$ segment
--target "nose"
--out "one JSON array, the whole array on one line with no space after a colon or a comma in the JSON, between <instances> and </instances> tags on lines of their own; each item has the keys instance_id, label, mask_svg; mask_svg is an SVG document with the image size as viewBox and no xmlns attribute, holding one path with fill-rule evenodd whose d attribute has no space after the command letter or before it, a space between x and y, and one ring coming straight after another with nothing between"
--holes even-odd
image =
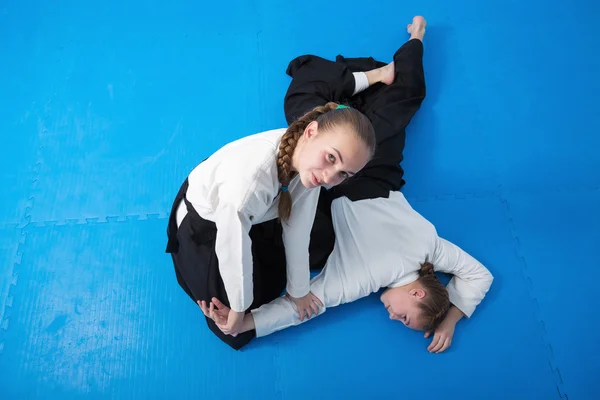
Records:
<instances>
[{"instance_id":1,"label":"nose","mask_svg":"<svg viewBox=\"0 0 600 400\"><path fill-rule=\"evenodd\" d=\"M390 312L389 317L390 319L395 321L399 321L403 323L405 322L395 314L392 312Z\"/></svg>"},{"instance_id":2,"label":"nose","mask_svg":"<svg viewBox=\"0 0 600 400\"><path fill-rule=\"evenodd\" d=\"M335 169L326 169L323 171L322 178L322 183L323 183L327 186L334 186L340 183L341 183L342 179L340 175Z\"/></svg>"}]
</instances>

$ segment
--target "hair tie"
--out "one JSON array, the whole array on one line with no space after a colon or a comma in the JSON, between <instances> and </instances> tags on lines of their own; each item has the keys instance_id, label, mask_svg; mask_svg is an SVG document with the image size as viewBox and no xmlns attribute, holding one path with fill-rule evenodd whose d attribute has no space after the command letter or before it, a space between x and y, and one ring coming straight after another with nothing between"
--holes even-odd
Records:
<instances>
[{"instance_id":1,"label":"hair tie","mask_svg":"<svg viewBox=\"0 0 600 400\"><path fill-rule=\"evenodd\" d=\"M288 186L286 185L287 186L282 186L281 189L282 192L287 192L288 190Z\"/></svg>"},{"instance_id":2,"label":"hair tie","mask_svg":"<svg viewBox=\"0 0 600 400\"><path fill-rule=\"evenodd\" d=\"M337 106L336 109L346 109L351 108L345 105L340 104L340 105Z\"/></svg>"}]
</instances>

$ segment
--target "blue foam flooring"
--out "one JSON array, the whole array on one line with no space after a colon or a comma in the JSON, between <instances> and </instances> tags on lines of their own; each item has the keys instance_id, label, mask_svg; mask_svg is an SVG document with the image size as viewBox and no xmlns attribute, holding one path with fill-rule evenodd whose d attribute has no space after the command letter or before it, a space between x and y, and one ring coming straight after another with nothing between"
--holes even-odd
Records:
<instances>
[{"instance_id":1,"label":"blue foam flooring","mask_svg":"<svg viewBox=\"0 0 600 400\"><path fill-rule=\"evenodd\" d=\"M40 397L71 398L78 396L132 398L164 398L172 396L187 398L233 398L247 390L271 399L276 393L275 347L264 344L254 351L236 353L222 348L215 337L208 333L196 307L179 288L174 278L174 273L162 251L164 246L164 220L150 219L145 221L134 221L30 228L22 261L18 266L19 282L11 291L15 299L10 311L9 329L4 332L4 354L0 357L1 385L8 398ZM260 374L249 380L246 376L255 366L260 366ZM223 385L232 380L241 385Z\"/></svg>"},{"instance_id":2,"label":"blue foam flooring","mask_svg":"<svg viewBox=\"0 0 600 400\"><path fill-rule=\"evenodd\" d=\"M595 112L599 87L600 5L587 1L423 1L412 5L383 0L366 12L364 3L353 0L341 4L306 1L300 6L267 0L216 2L107 1L82 3L69 0L46 2L28 0L0 5L0 80L0 191L0 398L168 398L355 399L385 396L417 398L597 399L600 352L593 344L599 303L594 285L595 252L599 246L600 120ZM174 195L190 169L224 143L251 133L284 126L282 102L289 80L284 71L291 58L309 52L325 57L371 55L387 62L406 38L405 25L418 13L430 21L424 45L427 98L409 127L405 154L406 194L413 206L436 225L441 235L463 247L488 266L496 278L490 293L471 319L459 322L451 350L439 356L425 352L428 340L389 321L375 296L342 307L308 324L256 341L241 352L230 351L208 332L197 308L177 286L169 257L164 253L166 220Z\"/></svg>"},{"instance_id":3,"label":"blue foam flooring","mask_svg":"<svg viewBox=\"0 0 600 400\"><path fill-rule=\"evenodd\" d=\"M597 283L594 278L597 265L594 256L600 246L600 190L586 192L552 193L541 202L539 195L523 194L507 194L506 202L514 219L514 229L518 239L518 249L539 316L543 322L543 333L550 346L551 363L558 369L565 393L572 398L600 398L600 388L595 381L600 370L600 351L590 346L590 339L600 328L600 322L595 311L600 305L597 295Z\"/></svg>"},{"instance_id":4,"label":"blue foam flooring","mask_svg":"<svg viewBox=\"0 0 600 400\"><path fill-rule=\"evenodd\" d=\"M167 257L162 254L164 220L156 219L74 225L29 227L21 261L14 268L20 279L10 292L14 298L8 328L4 334L5 351L0 360L3 383L12 399L30 396L71 397L82 395L100 397L112 394L122 397L156 397L233 398L250 392L257 398L330 398L345 394L365 399L369 393L392 396L399 389L388 381L397 374L409 373L415 364L426 370L445 370L430 385L431 394L420 398L437 398L442 390L479 397L504 398L503 388L510 385L514 390L550 399L556 392L553 375L534 315L525 280L513 278L520 274L508 217L501 201L496 198L417 203L419 211L438 224L441 233L452 232L447 238L461 243L496 272L496 285L473 319L460 324L452 350L441 356L425 352L429 340L390 321L375 296L334 310L312 323L253 342L245 351L237 353L225 347L206 329L200 312L178 287ZM404 391L408 397L419 396L420 387L407 387ZM508 320L518 323L519 329L505 329ZM528 355L517 362L512 358L520 352ZM496 244L491 252L487 245L490 240ZM304 384L308 378L316 379L311 385ZM238 382L222 388L225 382ZM462 230L453 229L459 222ZM364 386L359 379L371 382Z\"/></svg>"},{"instance_id":5,"label":"blue foam flooring","mask_svg":"<svg viewBox=\"0 0 600 400\"><path fill-rule=\"evenodd\" d=\"M471 198L416 203L416 209L436 224L441 235L459 244L495 272L495 281L493 289L471 320L463 321L457 329L452 350L442 356L428 353L424 350L430 342L419 332L412 331L391 322L376 296L340 308L322 316L322 320L277 334L280 358L288 361L280 367L284 383L283 398L338 398L341 386L348 397L358 399L385 396L413 398L436 399L443 394L449 398L506 398L508 386L513 396L523 398L554 398L557 394L553 373L548 364L546 351L536 321L526 284L521 275L508 218L503 204L496 198ZM318 365L324 379L313 385L304 385L302 381L308 377L301 372L311 364ZM428 370L427 392L420 385L400 384L407 376L416 381L423 372ZM319 348L318 354L298 349Z\"/></svg>"},{"instance_id":6,"label":"blue foam flooring","mask_svg":"<svg viewBox=\"0 0 600 400\"><path fill-rule=\"evenodd\" d=\"M3 333L7 331L9 327L11 313L10 310L14 302L14 294L13 290L18 282L18 274L14 267L20 263L20 259L22 255L25 238L21 229L11 228L0 229L0 259L2 267L2 274L0 274L0 355L3 354L5 345Z\"/></svg>"}]
</instances>

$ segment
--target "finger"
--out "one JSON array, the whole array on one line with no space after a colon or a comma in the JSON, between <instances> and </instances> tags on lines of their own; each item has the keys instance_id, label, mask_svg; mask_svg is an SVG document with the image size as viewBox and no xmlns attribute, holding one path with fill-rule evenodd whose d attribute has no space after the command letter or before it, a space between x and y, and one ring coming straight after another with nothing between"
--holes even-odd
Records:
<instances>
[{"instance_id":1,"label":"finger","mask_svg":"<svg viewBox=\"0 0 600 400\"><path fill-rule=\"evenodd\" d=\"M209 314L213 320L216 320L215 315L216 317L214 306L214 305L211 301L209 308Z\"/></svg>"},{"instance_id":2,"label":"finger","mask_svg":"<svg viewBox=\"0 0 600 400\"><path fill-rule=\"evenodd\" d=\"M433 347L432 352L436 352L443 347L443 345L445 340L446 339L440 336L438 341L437 341L435 346Z\"/></svg>"},{"instance_id":3,"label":"finger","mask_svg":"<svg viewBox=\"0 0 600 400\"><path fill-rule=\"evenodd\" d=\"M424 335L424 338L428 338L431 334L431 331L426 331Z\"/></svg>"},{"instance_id":4,"label":"finger","mask_svg":"<svg viewBox=\"0 0 600 400\"><path fill-rule=\"evenodd\" d=\"M434 334L434 336L430 345L428 348L428 349L431 353L436 348L439 343L441 338L438 334Z\"/></svg>"},{"instance_id":5,"label":"finger","mask_svg":"<svg viewBox=\"0 0 600 400\"><path fill-rule=\"evenodd\" d=\"M449 346L450 339L448 338L446 338L442 346L439 350L436 351L436 353L440 353L447 349Z\"/></svg>"},{"instance_id":6,"label":"finger","mask_svg":"<svg viewBox=\"0 0 600 400\"><path fill-rule=\"evenodd\" d=\"M310 319L313 315L313 310L310 306L310 304L305 308L306 316L307 314L307 319Z\"/></svg>"},{"instance_id":7,"label":"finger","mask_svg":"<svg viewBox=\"0 0 600 400\"><path fill-rule=\"evenodd\" d=\"M213 306L209 311L209 314L211 318L215 321L215 323L223 324L226 323L226 319L225 321L222 316L218 314L214 308Z\"/></svg>"},{"instance_id":8,"label":"finger","mask_svg":"<svg viewBox=\"0 0 600 400\"><path fill-rule=\"evenodd\" d=\"M210 303L210 306L208 310L210 318L216 323L220 322L220 320L215 312L214 307L212 303Z\"/></svg>"},{"instance_id":9,"label":"finger","mask_svg":"<svg viewBox=\"0 0 600 400\"><path fill-rule=\"evenodd\" d=\"M304 320L305 316L305 310L301 308L299 308L298 311L301 323Z\"/></svg>"},{"instance_id":10,"label":"finger","mask_svg":"<svg viewBox=\"0 0 600 400\"><path fill-rule=\"evenodd\" d=\"M212 301L218 309L220 309L229 308L223 304L220 300L213 296Z\"/></svg>"},{"instance_id":11,"label":"finger","mask_svg":"<svg viewBox=\"0 0 600 400\"><path fill-rule=\"evenodd\" d=\"M434 335L427 349L430 353L435 346L437 343L438 339L439 338Z\"/></svg>"},{"instance_id":12,"label":"finger","mask_svg":"<svg viewBox=\"0 0 600 400\"><path fill-rule=\"evenodd\" d=\"M224 328L226 326L227 322L227 316L222 315L218 310L214 308L214 304L210 302L210 309L208 310L210 318L215 322L220 329Z\"/></svg>"},{"instance_id":13,"label":"finger","mask_svg":"<svg viewBox=\"0 0 600 400\"><path fill-rule=\"evenodd\" d=\"M324 305L320 299L316 296L313 295L314 300L315 300L320 307L324 307Z\"/></svg>"},{"instance_id":14,"label":"finger","mask_svg":"<svg viewBox=\"0 0 600 400\"><path fill-rule=\"evenodd\" d=\"M451 338L447 338L442 349L439 350L439 354L440 353L446 350L450 347L451 343Z\"/></svg>"},{"instance_id":15,"label":"finger","mask_svg":"<svg viewBox=\"0 0 600 400\"><path fill-rule=\"evenodd\" d=\"M215 324L216 324L222 331L230 329L228 327L228 323L227 318L222 317L220 318L214 319Z\"/></svg>"},{"instance_id":16,"label":"finger","mask_svg":"<svg viewBox=\"0 0 600 400\"><path fill-rule=\"evenodd\" d=\"M317 303L313 302L311 304L311 308L313 311L314 315L318 315L319 311L319 307Z\"/></svg>"},{"instance_id":17,"label":"finger","mask_svg":"<svg viewBox=\"0 0 600 400\"><path fill-rule=\"evenodd\" d=\"M443 351L448 348L448 346L450 339L451 338L447 337L443 340L443 342L440 347L438 351L437 349L437 353L441 353Z\"/></svg>"},{"instance_id":18,"label":"finger","mask_svg":"<svg viewBox=\"0 0 600 400\"><path fill-rule=\"evenodd\" d=\"M226 324L227 322L227 317L218 310L217 310L212 302L211 303L210 302L211 306L210 314L213 319L216 323L217 321L222 324Z\"/></svg>"},{"instance_id":19,"label":"finger","mask_svg":"<svg viewBox=\"0 0 600 400\"><path fill-rule=\"evenodd\" d=\"M438 343L434 348L432 351L437 353L443 347L445 342L447 338L441 337Z\"/></svg>"},{"instance_id":20,"label":"finger","mask_svg":"<svg viewBox=\"0 0 600 400\"><path fill-rule=\"evenodd\" d=\"M206 307L205 302L203 301L201 302L199 302L200 307L202 311L206 317L209 317L208 310Z\"/></svg>"}]
</instances>

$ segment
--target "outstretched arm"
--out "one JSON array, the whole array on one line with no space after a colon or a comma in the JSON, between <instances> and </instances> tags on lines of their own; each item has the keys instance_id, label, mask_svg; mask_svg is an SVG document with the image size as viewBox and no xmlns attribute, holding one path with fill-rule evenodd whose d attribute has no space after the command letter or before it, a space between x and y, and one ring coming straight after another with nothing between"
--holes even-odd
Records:
<instances>
[{"instance_id":1,"label":"outstretched arm","mask_svg":"<svg viewBox=\"0 0 600 400\"><path fill-rule=\"evenodd\" d=\"M454 275L447 287L450 300L452 306L442 323L434 331L425 332L425 339L433 334L433 338L428 348L428 352L441 353L451 346L456 323L465 316L470 317L489 289L493 280L491 273L480 263L457 246L439 237L436 240L435 250L432 261L436 270Z\"/></svg>"},{"instance_id":2,"label":"outstretched arm","mask_svg":"<svg viewBox=\"0 0 600 400\"><path fill-rule=\"evenodd\" d=\"M299 325L324 313L327 308L336 306L340 303L338 294L341 290L341 282L333 276L329 276L327 265L321 273L311 281L309 295L312 301L318 308L319 313L309 318L301 318L295 303L288 295L282 296L265 305L251 311L251 313L246 315L244 322L244 329L255 329L257 337L266 336L270 334L290 327Z\"/></svg>"},{"instance_id":3,"label":"outstretched arm","mask_svg":"<svg viewBox=\"0 0 600 400\"><path fill-rule=\"evenodd\" d=\"M296 304L288 295L282 296L246 314L243 321L240 333L255 330L257 337L265 336L283 329L300 324L324 313L328 307L333 307L339 305L341 301L341 282L333 277L328 277L328 271L326 266L321 273L311 281L309 294L310 298L318 308L319 312L310 318L300 318ZM198 303L205 315L210 318L221 328L226 325L230 309L221 303L219 299L213 298L210 304Z\"/></svg>"}]
</instances>

